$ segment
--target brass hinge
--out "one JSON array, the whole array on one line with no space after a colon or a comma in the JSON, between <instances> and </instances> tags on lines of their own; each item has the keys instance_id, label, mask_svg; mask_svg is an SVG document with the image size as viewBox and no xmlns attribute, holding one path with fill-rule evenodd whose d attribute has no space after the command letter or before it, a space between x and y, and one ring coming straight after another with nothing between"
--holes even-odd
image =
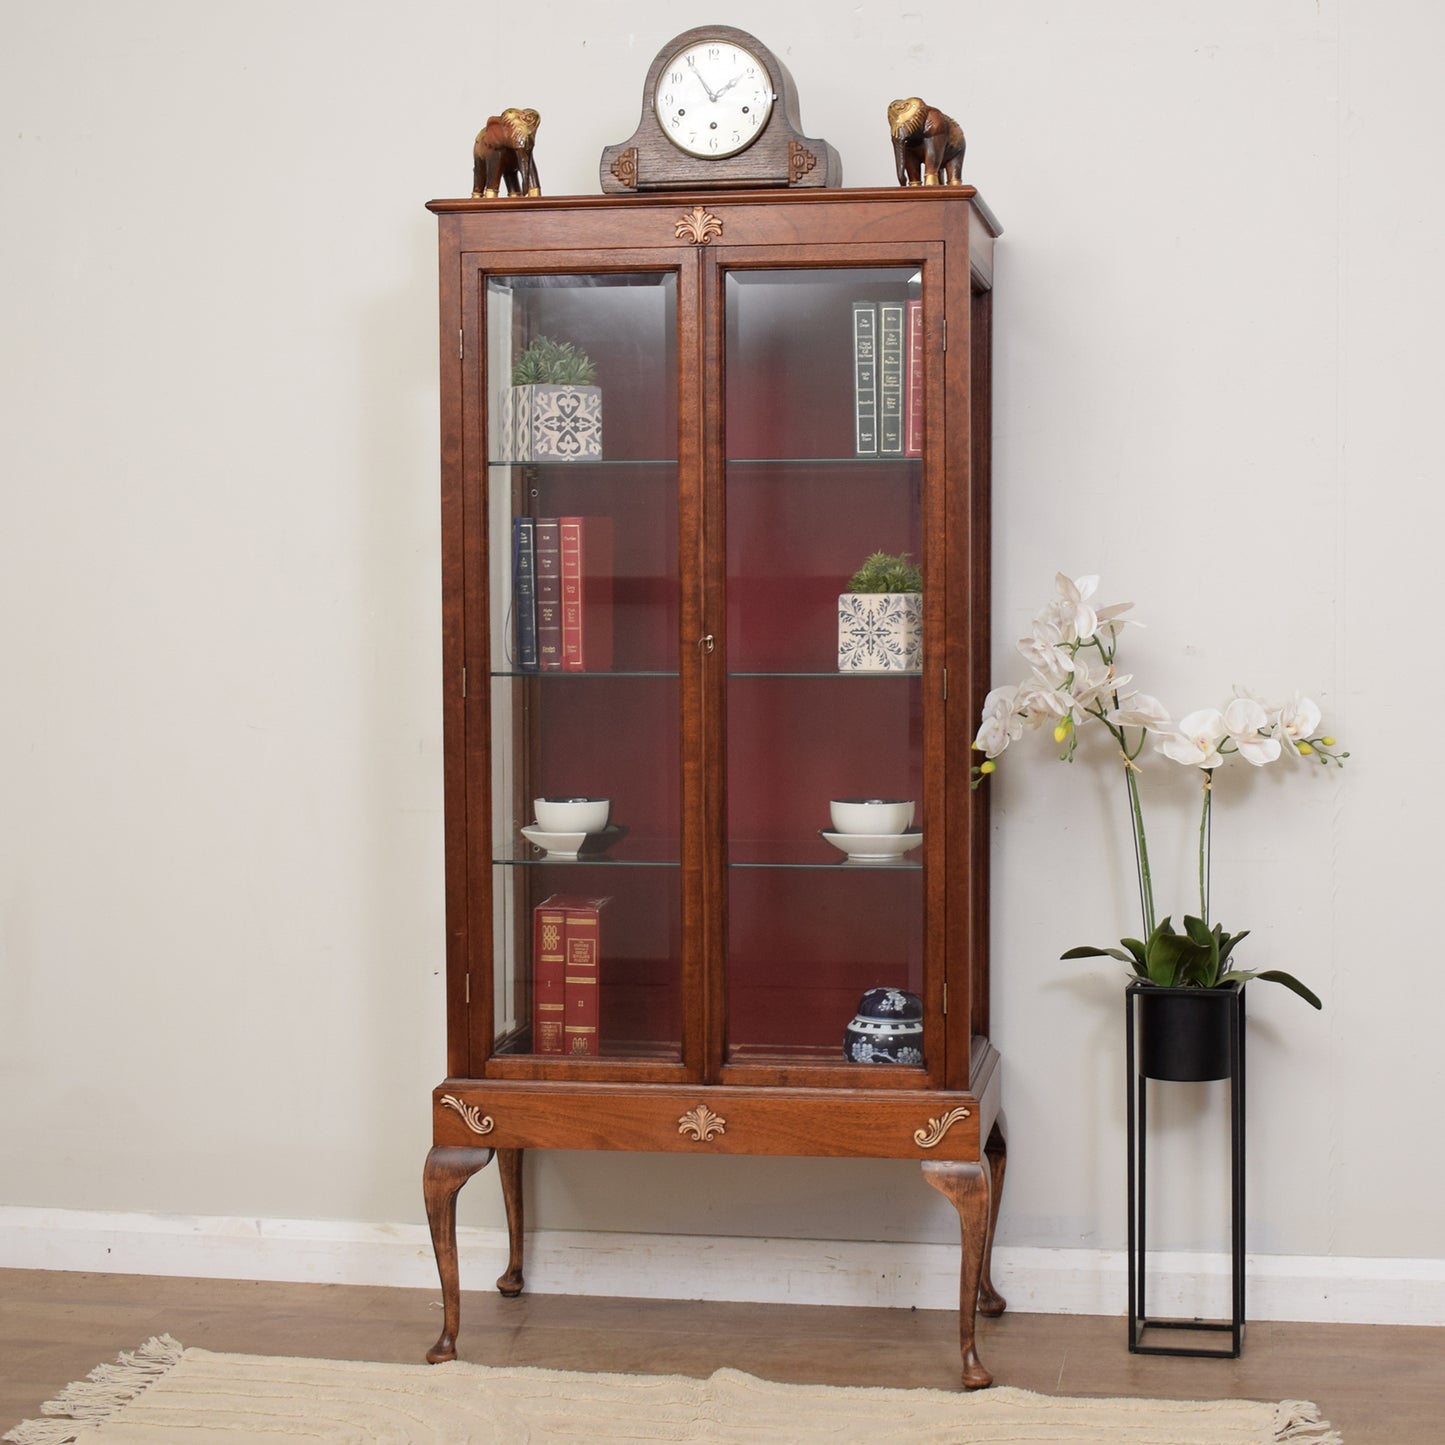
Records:
<instances>
[{"instance_id":1,"label":"brass hinge","mask_svg":"<svg viewBox=\"0 0 1445 1445\"><path fill-rule=\"evenodd\" d=\"M463 361L465 356L464 341L464 330L459 329L459 359Z\"/></svg>"},{"instance_id":2,"label":"brass hinge","mask_svg":"<svg viewBox=\"0 0 1445 1445\"><path fill-rule=\"evenodd\" d=\"M464 976L464 1001L468 1006L470 1003L470 972Z\"/></svg>"},{"instance_id":3,"label":"brass hinge","mask_svg":"<svg viewBox=\"0 0 1445 1445\"><path fill-rule=\"evenodd\" d=\"M948 673L946 667L942 669L942 697L945 702L948 697Z\"/></svg>"},{"instance_id":4,"label":"brass hinge","mask_svg":"<svg viewBox=\"0 0 1445 1445\"><path fill-rule=\"evenodd\" d=\"M946 352L947 348L947 319L945 316L942 320L942 328L941 337L942 341L941 350Z\"/></svg>"},{"instance_id":5,"label":"brass hinge","mask_svg":"<svg viewBox=\"0 0 1445 1445\"><path fill-rule=\"evenodd\" d=\"M466 699L468 695L468 685L467 668L463 666L461 676L461 694L463 699Z\"/></svg>"},{"instance_id":6,"label":"brass hinge","mask_svg":"<svg viewBox=\"0 0 1445 1445\"><path fill-rule=\"evenodd\" d=\"M946 982L944 982L942 992L942 1012L946 1017L948 1010L948 992Z\"/></svg>"}]
</instances>

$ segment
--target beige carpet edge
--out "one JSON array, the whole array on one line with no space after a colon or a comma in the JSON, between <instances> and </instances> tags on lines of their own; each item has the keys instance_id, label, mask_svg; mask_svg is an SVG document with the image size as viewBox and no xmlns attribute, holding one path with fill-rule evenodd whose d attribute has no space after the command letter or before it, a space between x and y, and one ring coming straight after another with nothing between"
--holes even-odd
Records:
<instances>
[{"instance_id":1,"label":"beige carpet edge","mask_svg":"<svg viewBox=\"0 0 1445 1445\"><path fill-rule=\"evenodd\" d=\"M917 1421L921 1441L952 1438L936 1417L940 1407L964 1412L970 1423L956 1425L961 1441L990 1420L1026 1432L1005 1437L1022 1442L1098 1439L1096 1419L1107 1413L1119 1428L1171 1429L1170 1438L1204 1441L1197 1433L1173 1435L1171 1427L1217 1418L1223 1442L1256 1440L1265 1445L1344 1445L1312 1401L1181 1401L1118 1397L1048 1396L1004 1385L974 1394L884 1386L788 1385L725 1367L708 1376L608 1374L527 1366L488 1366L463 1362L434 1366L230 1354L185 1347L164 1334L94 1370L42 1406L45 1418L24 1421L0 1438L14 1445L84 1445L94 1428L109 1422L117 1429L131 1407L184 1362L194 1371L217 1371L252 1377L247 1389L280 1374L304 1387L307 1375L324 1374L355 1383L384 1376L416 1382L459 1376L520 1390L523 1397L556 1399L570 1386L589 1399L597 1394L644 1397L658 1427L592 1438L763 1441L775 1437L781 1408L803 1412L821 1422L856 1413L876 1426L886 1420ZM542 1427L537 1439L558 1438ZM110 1439L111 1431L101 1430L96 1439Z\"/></svg>"}]
</instances>

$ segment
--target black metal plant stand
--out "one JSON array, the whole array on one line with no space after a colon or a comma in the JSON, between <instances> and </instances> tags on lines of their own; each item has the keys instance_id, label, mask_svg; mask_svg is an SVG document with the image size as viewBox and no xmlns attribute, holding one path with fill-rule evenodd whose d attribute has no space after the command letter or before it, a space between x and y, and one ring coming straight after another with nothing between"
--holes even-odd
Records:
<instances>
[{"instance_id":1,"label":"black metal plant stand","mask_svg":"<svg viewBox=\"0 0 1445 1445\"><path fill-rule=\"evenodd\" d=\"M1142 1354L1227 1358L1237 1358L1241 1352L1245 1303L1245 1022L1243 984L1223 989L1163 989L1135 981L1126 988L1126 1026L1129 1225L1128 1229L1129 1351ZM1228 1078L1230 1082L1232 1317L1228 1321L1154 1318L1147 1314L1146 1241L1148 1086L1151 1081L1208 1081ZM1192 1333L1202 1337L1193 1345L1141 1344L1146 1330ZM1228 1336L1228 1348L1205 1346L1203 1336Z\"/></svg>"}]
</instances>

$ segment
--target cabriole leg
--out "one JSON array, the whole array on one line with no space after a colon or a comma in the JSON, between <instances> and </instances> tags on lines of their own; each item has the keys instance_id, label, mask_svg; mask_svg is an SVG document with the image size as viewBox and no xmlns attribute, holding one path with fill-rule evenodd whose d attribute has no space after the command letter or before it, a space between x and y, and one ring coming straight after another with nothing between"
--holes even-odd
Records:
<instances>
[{"instance_id":1,"label":"cabriole leg","mask_svg":"<svg viewBox=\"0 0 1445 1445\"><path fill-rule=\"evenodd\" d=\"M1000 1112L984 1149L989 1163L991 1182L989 1218L983 1256L978 1308L985 1316L998 1317L1006 1310L1006 1300L996 1290L991 1279L991 1262L996 1226L999 1215L1007 1159L1006 1122Z\"/></svg>"},{"instance_id":2,"label":"cabriole leg","mask_svg":"<svg viewBox=\"0 0 1445 1445\"><path fill-rule=\"evenodd\" d=\"M482 1148L459 1148L436 1146L428 1153L423 1176L424 1196L443 1297L444 1322L441 1334L425 1357L430 1364L456 1359L455 1339L459 1327L460 1307L459 1269L456 1233L456 1199L462 1186L492 1159L494 1150Z\"/></svg>"},{"instance_id":3,"label":"cabriole leg","mask_svg":"<svg viewBox=\"0 0 1445 1445\"><path fill-rule=\"evenodd\" d=\"M523 1151L519 1149L498 1149L496 1153L502 1186L509 1238L509 1258L507 1270L497 1281L497 1287L501 1294L510 1298L518 1296L523 1290L523 1240L524 1218L522 1171Z\"/></svg>"},{"instance_id":4,"label":"cabriole leg","mask_svg":"<svg viewBox=\"0 0 1445 1445\"><path fill-rule=\"evenodd\" d=\"M986 1153L979 1162L953 1161L926 1161L921 1165L925 1180L951 1200L959 1216L961 1229L961 1255L959 1323L963 1386L969 1390L992 1385L993 1377L980 1361L975 1346L975 1322L990 1220L991 1171Z\"/></svg>"}]
</instances>

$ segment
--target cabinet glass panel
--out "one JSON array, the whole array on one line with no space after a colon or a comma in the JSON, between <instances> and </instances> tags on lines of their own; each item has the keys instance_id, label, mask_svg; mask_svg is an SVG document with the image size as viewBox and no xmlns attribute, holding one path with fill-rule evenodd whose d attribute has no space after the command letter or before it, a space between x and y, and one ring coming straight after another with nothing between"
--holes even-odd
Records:
<instances>
[{"instance_id":1,"label":"cabinet glass panel","mask_svg":"<svg viewBox=\"0 0 1445 1445\"><path fill-rule=\"evenodd\" d=\"M921 323L919 271L912 267L728 272L725 449L727 644L728 1062L844 1062L845 1031L867 990L886 987L921 995L923 959L921 606L918 594L848 596L850 579L872 553L921 556L921 345L909 344ZM833 799L889 799L916 804L907 830L837 838L829 813ZM911 1053L903 1067L923 1066Z\"/></svg>"},{"instance_id":2,"label":"cabinet glass panel","mask_svg":"<svg viewBox=\"0 0 1445 1445\"><path fill-rule=\"evenodd\" d=\"M492 858L495 934L495 1050L497 1054L677 1060L681 1051L681 839L676 321L676 281L673 273L491 275L486 285Z\"/></svg>"}]
</instances>

